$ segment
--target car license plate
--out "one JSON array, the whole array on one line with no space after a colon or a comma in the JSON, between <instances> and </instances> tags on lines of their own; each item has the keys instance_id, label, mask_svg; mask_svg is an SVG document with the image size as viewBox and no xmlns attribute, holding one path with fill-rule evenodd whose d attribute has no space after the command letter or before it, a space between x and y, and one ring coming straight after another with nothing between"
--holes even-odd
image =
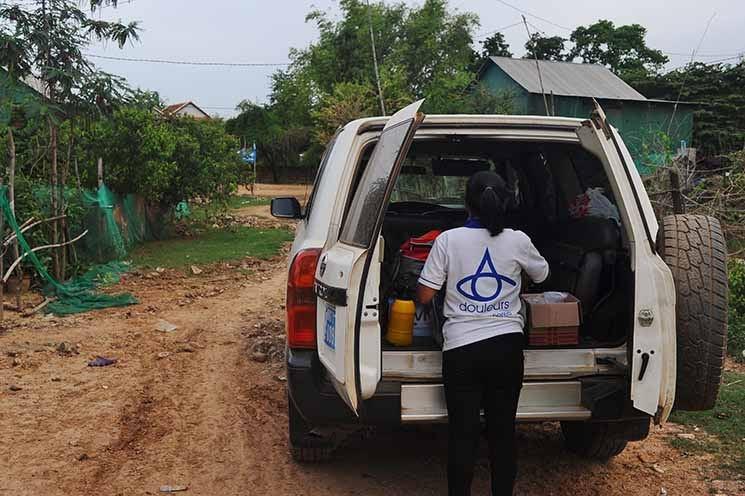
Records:
<instances>
[{"instance_id":1,"label":"car license plate","mask_svg":"<svg viewBox=\"0 0 745 496\"><path fill-rule=\"evenodd\" d=\"M335 350L335 307L331 305L326 305L325 315L324 338L324 343L330 348Z\"/></svg>"}]
</instances>

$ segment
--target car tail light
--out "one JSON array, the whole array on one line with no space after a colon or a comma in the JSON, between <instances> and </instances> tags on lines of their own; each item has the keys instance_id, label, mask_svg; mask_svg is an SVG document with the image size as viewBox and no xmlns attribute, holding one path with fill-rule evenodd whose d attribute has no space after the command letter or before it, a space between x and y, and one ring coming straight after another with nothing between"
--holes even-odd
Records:
<instances>
[{"instance_id":1,"label":"car tail light","mask_svg":"<svg viewBox=\"0 0 745 496\"><path fill-rule=\"evenodd\" d=\"M314 284L316 268L321 250L313 248L299 251L293 259L288 276L286 309L287 313L287 331L288 347L293 348L301 348L316 349L316 297L314 291Z\"/></svg>"}]
</instances>

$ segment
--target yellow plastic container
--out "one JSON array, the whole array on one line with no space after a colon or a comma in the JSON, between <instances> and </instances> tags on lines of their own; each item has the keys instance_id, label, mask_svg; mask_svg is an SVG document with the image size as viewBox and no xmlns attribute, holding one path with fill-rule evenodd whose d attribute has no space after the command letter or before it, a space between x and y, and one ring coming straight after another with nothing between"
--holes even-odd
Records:
<instances>
[{"instance_id":1,"label":"yellow plastic container","mask_svg":"<svg viewBox=\"0 0 745 496\"><path fill-rule=\"evenodd\" d=\"M387 332L386 337L387 341L396 346L411 346L413 338L413 331L415 316L415 303L411 300L395 299L390 308Z\"/></svg>"}]
</instances>

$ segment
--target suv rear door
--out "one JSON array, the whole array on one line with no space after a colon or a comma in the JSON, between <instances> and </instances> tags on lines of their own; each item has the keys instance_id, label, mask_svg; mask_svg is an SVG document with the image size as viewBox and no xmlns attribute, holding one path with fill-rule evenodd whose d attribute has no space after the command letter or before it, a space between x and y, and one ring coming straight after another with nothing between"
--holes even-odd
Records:
<instances>
[{"instance_id":1,"label":"suv rear door","mask_svg":"<svg viewBox=\"0 0 745 496\"><path fill-rule=\"evenodd\" d=\"M425 116L418 112L421 100L399 111L390 118L383 130L353 194L338 240L327 244L321 254L316 276L317 314L317 343L319 357L337 391L352 410L359 414L362 401L373 396L381 376L381 335L379 323L379 276L383 242L379 235L386 206L389 200L395 179L411 144L415 131Z\"/></svg>"},{"instance_id":2,"label":"suv rear door","mask_svg":"<svg viewBox=\"0 0 745 496\"><path fill-rule=\"evenodd\" d=\"M624 223L632 227L628 237L633 246L632 255L632 268L634 272L634 314L631 356L631 399L635 408L655 416L657 422L665 422L672 408L675 394L676 349L675 340L675 291L671 271L656 252L656 238L658 226L653 209L632 159L617 131L610 125L601 107L595 101L595 111L591 119L578 129L577 133L583 146L598 156L609 170L608 176L614 189Z\"/></svg>"}]
</instances>

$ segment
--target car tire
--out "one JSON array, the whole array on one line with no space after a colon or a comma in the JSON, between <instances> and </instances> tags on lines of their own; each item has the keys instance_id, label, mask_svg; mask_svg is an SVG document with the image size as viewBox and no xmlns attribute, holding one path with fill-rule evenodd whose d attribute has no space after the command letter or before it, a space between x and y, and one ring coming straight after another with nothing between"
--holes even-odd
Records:
<instances>
[{"instance_id":1,"label":"car tire","mask_svg":"<svg viewBox=\"0 0 745 496\"><path fill-rule=\"evenodd\" d=\"M288 394L288 418L289 444L291 456L296 462L303 463L318 463L327 461L331 458L333 451L333 441L316 433L305 421L292 400Z\"/></svg>"},{"instance_id":2,"label":"car tire","mask_svg":"<svg viewBox=\"0 0 745 496\"><path fill-rule=\"evenodd\" d=\"M649 432L649 419L637 420L614 422L562 422L561 427L565 445L568 450L583 457L604 461L618 455L626 448L628 441L645 439Z\"/></svg>"},{"instance_id":3,"label":"car tire","mask_svg":"<svg viewBox=\"0 0 745 496\"><path fill-rule=\"evenodd\" d=\"M693 411L712 409L716 401L722 377L727 341L728 294L727 254L725 240L719 221L711 217L700 215L673 215L664 217L658 243L659 251L672 272L676 289L677 363L675 409Z\"/></svg>"}]
</instances>

